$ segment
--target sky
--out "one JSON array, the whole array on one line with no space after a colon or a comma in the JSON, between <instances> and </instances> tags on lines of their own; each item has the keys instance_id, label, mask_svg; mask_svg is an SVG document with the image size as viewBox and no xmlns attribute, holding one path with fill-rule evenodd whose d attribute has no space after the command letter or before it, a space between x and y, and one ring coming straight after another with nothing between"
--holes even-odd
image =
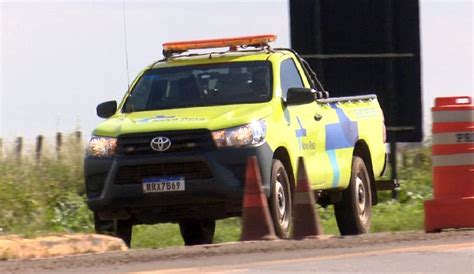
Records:
<instances>
[{"instance_id":1,"label":"sky","mask_svg":"<svg viewBox=\"0 0 474 274\"><path fill-rule=\"evenodd\" d=\"M284 0L267 0L245 1L231 0L199 1L195 0L163 1L125 1L125 15L122 1L81 2L61 1L0 1L1 36L0 99L0 136L7 139L16 136L31 138L36 135L54 136L56 131L71 132L79 128L87 136L101 120L94 114L97 103L108 100L120 100L127 89L128 79L133 80L143 67L161 58L162 43L169 41L270 33L278 34L278 38L274 46L290 47L288 2ZM474 1L420 0L422 66L425 124L429 125L430 114L429 109L435 96L470 95L474 92L473 47L474 41L473 26ZM126 50L128 54L128 74L126 66ZM128 41L125 48L125 32Z\"/></svg>"}]
</instances>

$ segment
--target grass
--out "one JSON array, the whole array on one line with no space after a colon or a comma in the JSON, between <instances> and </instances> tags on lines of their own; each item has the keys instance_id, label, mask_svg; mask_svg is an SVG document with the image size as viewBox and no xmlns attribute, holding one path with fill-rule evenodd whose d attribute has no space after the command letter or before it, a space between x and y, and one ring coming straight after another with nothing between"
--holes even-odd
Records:
<instances>
[{"instance_id":1,"label":"grass","mask_svg":"<svg viewBox=\"0 0 474 274\"><path fill-rule=\"evenodd\" d=\"M423 229L423 218L424 216L423 205L424 200L432 198L430 147L426 148L407 150L402 154L401 165L399 172L399 179L401 187L398 193L400 199L392 201L391 192L379 192L379 204L372 208L372 219L371 232L420 230ZM137 248L142 247L160 247L182 245L183 243L179 233L178 225L174 224L138 226L134 229L134 241L132 246ZM218 221L216 228L215 243L238 241L240 236L240 218L232 218ZM317 205L317 207L325 234L336 235L340 235L334 215L334 211L332 205L325 209Z\"/></svg>"},{"instance_id":2,"label":"grass","mask_svg":"<svg viewBox=\"0 0 474 274\"><path fill-rule=\"evenodd\" d=\"M147 248L164 247L185 245L180 235L178 224L159 224L157 225L141 225L133 227L133 238L132 247L137 248ZM214 243L220 243L238 241L240 234L240 218L231 218L227 219L216 221L216 230L214 238Z\"/></svg>"},{"instance_id":3,"label":"grass","mask_svg":"<svg viewBox=\"0 0 474 274\"><path fill-rule=\"evenodd\" d=\"M66 142L69 149L61 152L59 160L53 153L45 153L39 164L29 154L20 161L11 155L6 155L0 162L0 233L15 234L20 234L32 237L48 233L67 232L93 232L92 214L85 204L82 167L83 147L75 143L72 136ZM423 201L431 198L431 173L430 148L407 150L403 153L399 173L401 187L398 201L392 200L389 192L379 194L379 205L373 208L372 232L410 230L418 230L423 228ZM132 247L139 248L147 247L152 248L183 245L177 224L160 224L134 226ZM218 221L216 229L215 242L219 243L239 240L240 234L240 218L231 218ZM332 206L325 209L318 207L325 234L338 234Z\"/></svg>"},{"instance_id":4,"label":"grass","mask_svg":"<svg viewBox=\"0 0 474 274\"><path fill-rule=\"evenodd\" d=\"M32 236L47 232L87 232L93 230L91 219L92 215L85 204L84 199L83 173L82 168L83 148L70 141L68 150L62 152L59 159L47 152L39 163L27 156L19 160L9 154L0 162L0 231L8 233L18 233Z\"/></svg>"}]
</instances>

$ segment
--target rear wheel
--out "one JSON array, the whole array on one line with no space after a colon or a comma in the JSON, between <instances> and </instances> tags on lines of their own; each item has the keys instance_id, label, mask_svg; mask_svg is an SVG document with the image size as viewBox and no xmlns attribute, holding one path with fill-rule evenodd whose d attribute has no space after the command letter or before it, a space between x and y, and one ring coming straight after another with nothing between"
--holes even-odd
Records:
<instances>
[{"instance_id":1,"label":"rear wheel","mask_svg":"<svg viewBox=\"0 0 474 274\"><path fill-rule=\"evenodd\" d=\"M347 189L343 191L343 196L342 200L334 205L336 219L341 235L352 235L368 233L371 221L371 209L372 203L371 199L370 178L365 164L362 158L358 156L354 156L352 160L352 167L350 183Z\"/></svg>"},{"instance_id":2,"label":"rear wheel","mask_svg":"<svg viewBox=\"0 0 474 274\"><path fill-rule=\"evenodd\" d=\"M127 220L101 220L96 212L94 214L94 220L95 230L97 234L110 235L122 239L127 246L130 247L131 243L133 223L131 219Z\"/></svg>"},{"instance_id":3,"label":"rear wheel","mask_svg":"<svg viewBox=\"0 0 474 274\"><path fill-rule=\"evenodd\" d=\"M179 225L181 234L186 246L208 244L212 244L215 231L215 220L208 220L190 219L187 219L179 221Z\"/></svg>"},{"instance_id":4,"label":"rear wheel","mask_svg":"<svg viewBox=\"0 0 474 274\"><path fill-rule=\"evenodd\" d=\"M278 237L285 239L289 238L292 216L292 200L289 177L284 166L280 160L274 159L272 164L271 185L271 194L269 206L275 228L275 232Z\"/></svg>"}]
</instances>

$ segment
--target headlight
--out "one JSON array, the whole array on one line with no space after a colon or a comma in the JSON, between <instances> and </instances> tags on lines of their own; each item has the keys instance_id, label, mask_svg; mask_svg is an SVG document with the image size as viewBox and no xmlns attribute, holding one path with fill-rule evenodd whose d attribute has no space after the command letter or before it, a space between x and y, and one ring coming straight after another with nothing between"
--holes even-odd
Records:
<instances>
[{"instance_id":1,"label":"headlight","mask_svg":"<svg viewBox=\"0 0 474 274\"><path fill-rule=\"evenodd\" d=\"M266 133L266 125L264 120L260 120L243 126L227 129L214 131L212 133L213 139L215 143L218 148L225 147L238 147L258 144L264 141Z\"/></svg>"},{"instance_id":2,"label":"headlight","mask_svg":"<svg viewBox=\"0 0 474 274\"><path fill-rule=\"evenodd\" d=\"M86 150L86 155L88 156L101 157L109 157L115 154L116 149L117 145L117 139L115 138L107 137L93 136L89 142L88 146Z\"/></svg>"}]
</instances>

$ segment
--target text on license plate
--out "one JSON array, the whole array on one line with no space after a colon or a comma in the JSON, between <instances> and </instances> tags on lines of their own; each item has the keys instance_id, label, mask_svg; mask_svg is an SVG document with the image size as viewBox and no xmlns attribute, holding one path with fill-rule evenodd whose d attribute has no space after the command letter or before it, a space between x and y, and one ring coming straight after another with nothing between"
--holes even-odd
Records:
<instances>
[{"instance_id":1,"label":"text on license plate","mask_svg":"<svg viewBox=\"0 0 474 274\"><path fill-rule=\"evenodd\" d=\"M185 182L184 177L180 177L176 176L177 177L161 177L145 178L142 180L143 188L144 193L164 192L181 191L185 191Z\"/></svg>"}]
</instances>

